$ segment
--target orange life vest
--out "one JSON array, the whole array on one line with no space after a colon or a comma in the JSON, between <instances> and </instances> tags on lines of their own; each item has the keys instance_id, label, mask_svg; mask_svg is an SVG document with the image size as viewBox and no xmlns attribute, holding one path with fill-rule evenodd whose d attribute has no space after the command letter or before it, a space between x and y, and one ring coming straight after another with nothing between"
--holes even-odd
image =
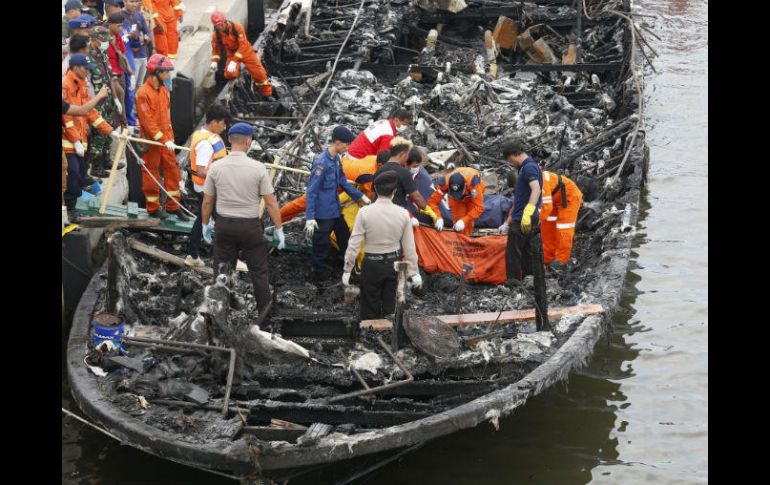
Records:
<instances>
[{"instance_id":1,"label":"orange life vest","mask_svg":"<svg viewBox=\"0 0 770 485\"><path fill-rule=\"evenodd\" d=\"M198 185L204 185L205 178L197 174L198 168L196 158L197 157L196 150L198 143L203 142L209 143L213 148L214 152L210 163L226 156L227 152L223 141L220 136L205 129L197 130L193 135L190 146L190 166L193 182Z\"/></svg>"}]
</instances>

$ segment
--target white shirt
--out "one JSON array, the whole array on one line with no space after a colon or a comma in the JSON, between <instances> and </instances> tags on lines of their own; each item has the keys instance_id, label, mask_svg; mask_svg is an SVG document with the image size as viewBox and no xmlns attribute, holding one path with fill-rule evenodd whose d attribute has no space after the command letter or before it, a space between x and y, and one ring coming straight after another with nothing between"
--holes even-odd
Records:
<instances>
[{"instance_id":1,"label":"white shirt","mask_svg":"<svg viewBox=\"0 0 770 485\"><path fill-rule=\"evenodd\" d=\"M212 144L207 140L203 140L197 143L195 150L196 154L196 167L204 167L208 166L213 156L214 152ZM199 193L203 191L203 185L201 185L194 183L194 190ZM204 129L203 131L208 131Z\"/></svg>"}]
</instances>

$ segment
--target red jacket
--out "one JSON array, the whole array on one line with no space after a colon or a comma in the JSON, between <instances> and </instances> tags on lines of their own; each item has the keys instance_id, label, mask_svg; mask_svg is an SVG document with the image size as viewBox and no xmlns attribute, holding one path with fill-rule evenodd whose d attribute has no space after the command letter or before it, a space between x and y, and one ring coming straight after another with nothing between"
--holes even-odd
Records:
<instances>
[{"instance_id":1,"label":"red jacket","mask_svg":"<svg viewBox=\"0 0 770 485\"><path fill-rule=\"evenodd\" d=\"M389 150L391 141L397 134L394 122L389 120L378 120L357 136L348 148L348 153L353 157L360 159L371 155L375 155L384 150Z\"/></svg>"},{"instance_id":2,"label":"red jacket","mask_svg":"<svg viewBox=\"0 0 770 485\"><path fill-rule=\"evenodd\" d=\"M111 41L107 50L107 52L110 66L112 74L117 75L121 75L125 72L122 70L118 61L118 57ZM112 40L117 47L119 52L125 55L126 51L125 45L120 35L118 34L112 36Z\"/></svg>"}]
</instances>

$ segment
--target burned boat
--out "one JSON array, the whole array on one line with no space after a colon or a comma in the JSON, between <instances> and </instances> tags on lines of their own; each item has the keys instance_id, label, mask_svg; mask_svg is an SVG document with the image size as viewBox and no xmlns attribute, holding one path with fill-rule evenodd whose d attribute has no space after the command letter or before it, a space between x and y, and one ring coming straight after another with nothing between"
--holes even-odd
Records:
<instances>
[{"instance_id":1,"label":"burned boat","mask_svg":"<svg viewBox=\"0 0 770 485\"><path fill-rule=\"evenodd\" d=\"M403 338L386 322L358 322L356 305L345 302L342 285L317 286L304 281L308 259L299 225L286 225L290 251L271 253L272 327L261 328L248 280L237 272L214 279L212 269L179 267L185 240L176 235L146 231L112 231L109 262L90 282L75 314L67 350L67 364L73 394L83 412L123 442L166 459L248 480L259 478L283 479L310 467L401 449L488 421L498 428L500 419L587 361L617 307L626 272L648 157L642 124L638 33L630 21L628 5L613 7L617 2L584 1L575 10L566 2L415 1L367 1L339 5L336 1L315 0L310 11L302 2L285 2L256 43L281 100L260 100L247 74L227 85L219 98L240 119L255 123L260 131L251 155L269 164L290 167L297 171L275 170L274 184L282 203L304 191L305 171L334 124L345 123L359 131L397 106L411 107L418 122L405 135L432 153L433 170L441 172L447 162L477 167L488 178L490 190L504 193L503 177L510 168L499 156L500 143L514 133L527 139L532 156L577 181L586 201L577 224L573 255L577 263L546 278L551 328L536 328L530 282L514 292L501 285L471 284L451 273L425 275L426 293L407 295L407 319L427 321L436 314L456 330L434 349ZM92 349L93 329L110 328L117 313L129 332L121 341L124 351Z\"/></svg>"}]
</instances>

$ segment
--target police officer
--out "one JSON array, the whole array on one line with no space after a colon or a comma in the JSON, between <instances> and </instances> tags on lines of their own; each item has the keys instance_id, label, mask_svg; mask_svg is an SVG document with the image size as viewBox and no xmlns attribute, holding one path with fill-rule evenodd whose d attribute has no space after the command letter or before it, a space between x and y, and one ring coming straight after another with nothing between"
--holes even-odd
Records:
<instances>
[{"instance_id":1,"label":"police officer","mask_svg":"<svg viewBox=\"0 0 770 485\"><path fill-rule=\"evenodd\" d=\"M407 275L414 286L421 286L422 282L417 265L418 261L413 232L408 211L392 201L398 181L398 175L393 171L385 171L374 179L374 187L377 197L375 203L361 209L357 215L346 253L342 281L345 286L349 285L351 271L363 242L365 250L362 266L361 281L360 320L382 317L395 311L397 276L393 263L402 259L402 255L408 264Z\"/></svg>"},{"instance_id":2,"label":"police officer","mask_svg":"<svg viewBox=\"0 0 770 485\"><path fill-rule=\"evenodd\" d=\"M325 261L330 249L329 235L334 230L340 253L345 253L350 233L345 220L341 216L341 207L338 195L339 186L356 202L361 200L366 204L371 203L368 198L349 183L342 169L340 155L346 151L348 146L355 138L354 134L345 126L338 126L333 129L330 146L314 158L311 168L311 174L307 186L306 217L305 232L308 238L312 238L313 247L311 261L313 268L313 280L320 281L329 277Z\"/></svg>"},{"instance_id":3,"label":"police officer","mask_svg":"<svg viewBox=\"0 0 770 485\"><path fill-rule=\"evenodd\" d=\"M275 235L279 240L278 250L286 246L278 205L272 184L264 165L246 155L252 142L253 127L245 123L236 123L227 131L231 147L230 154L218 160L208 168L203 188L204 194L202 211L203 237L210 243L214 226L212 215L215 202L217 212L216 233L214 239L214 263L215 275L230 272L240 250L246 262L254 290L258 310L261 316L270 302L268 267L268 250L259 211L260 200L264 201L267 211L275 226Z\"/></svg>"}]
</instances>

